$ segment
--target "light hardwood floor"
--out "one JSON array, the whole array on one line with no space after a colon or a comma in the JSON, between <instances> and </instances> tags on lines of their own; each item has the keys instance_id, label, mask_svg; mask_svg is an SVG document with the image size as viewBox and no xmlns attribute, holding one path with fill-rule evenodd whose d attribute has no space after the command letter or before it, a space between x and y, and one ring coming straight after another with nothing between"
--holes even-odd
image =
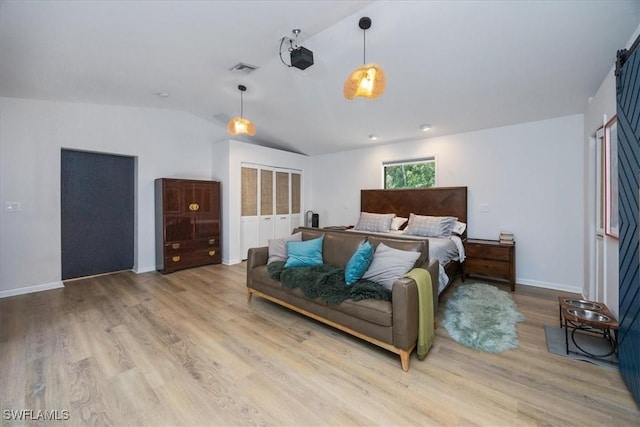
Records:
<instances>
[{"instance_id":1,"label":"light hardwood floor","mask_svg":"<svg viewBox=\"0 0 640 427\"><path fill-rule=\"evenodd\" d=\"M519 348L500 354L478 352L455 343L443 328L438 327L435 345L423 362L413 354L409 372L402 372L398 356L256 297L247 303L244 263L233 266L206 266L164 276L157 273L136 274L128 272L74 281L59 289L0 300L0 403L3 425L111 425L122 426L199 425L206 426L259 425L263 426L350 425L475 425L640 426L640 412L616 370L549 354L546 349L543 325L557 325L557 292L518 285L513 297L527 321L518 324ZM8 411L31 410L34 419L40 410L57 411L60 418L68 411L68 421L11 421ZM442 300L439 319L445 306Z\"/></svg>"}]
</instances>

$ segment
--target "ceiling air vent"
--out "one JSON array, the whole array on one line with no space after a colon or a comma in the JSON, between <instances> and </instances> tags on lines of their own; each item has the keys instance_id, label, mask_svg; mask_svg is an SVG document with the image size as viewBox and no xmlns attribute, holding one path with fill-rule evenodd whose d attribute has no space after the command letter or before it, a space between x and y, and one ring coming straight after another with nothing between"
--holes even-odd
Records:
<instances>
[{"instance_id":1,"label":"ceiling air vent","mask_svg":"<svg viewBox=\"0 0 640 427\"><path fill-rule=\"evenodd\" d=\"M231 70L229 71L238 72L242 72L246 74L248 74L258 69L258 67L250 64L240 62L229 69Z\"/></svg>"}]
</instances>

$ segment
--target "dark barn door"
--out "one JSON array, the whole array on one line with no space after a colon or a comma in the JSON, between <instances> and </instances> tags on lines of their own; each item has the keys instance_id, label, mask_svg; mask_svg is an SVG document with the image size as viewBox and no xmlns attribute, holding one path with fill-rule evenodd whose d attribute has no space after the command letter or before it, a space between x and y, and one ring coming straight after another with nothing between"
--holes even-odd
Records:
<instances>
[{"instance_id":1,"label":"dark barn door","mask_svg":"<svg viewBox=\"0 0 640 427\"><path fill-rule=\"evenodd\" d=\"M619 215L619 328L619 358L621 375L638 404L640 405L640 276L639 271L640 259L638 219L640 214L639 195L640 165L640 50L638 46L640 38L637 39L631 49L619 51L616 68L617 84L618 159Z\"/></svg>"},{"instance_id":2,"label":"dark barn door","mask_svg":"<svg viewBox=\"0 0 640 427\"><path fill-rule=\"evenodd\" d=\"M135 166L133 157L75 151L63 149L61 153L61 198L62 280L129 269L133 268L134 254L134 176Z\"/></svg>"}]
</instances>

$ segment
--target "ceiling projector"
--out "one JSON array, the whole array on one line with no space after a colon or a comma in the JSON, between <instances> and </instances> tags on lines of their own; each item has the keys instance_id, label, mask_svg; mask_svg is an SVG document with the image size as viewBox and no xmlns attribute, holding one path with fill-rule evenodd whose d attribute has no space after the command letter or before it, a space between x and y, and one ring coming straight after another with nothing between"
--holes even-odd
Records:
<instances>
[{"instance_id":1,"label":"ceiling projector","mask_svg":"<svg viewBox=\"0 0 640 427\"><path fill-rule=\"evenodd\" d=\"M308 49L300 46L290 51L290 60L291 66L303 70L314 64L313 53L312 51Z\"/></svg>"}]
</instances>

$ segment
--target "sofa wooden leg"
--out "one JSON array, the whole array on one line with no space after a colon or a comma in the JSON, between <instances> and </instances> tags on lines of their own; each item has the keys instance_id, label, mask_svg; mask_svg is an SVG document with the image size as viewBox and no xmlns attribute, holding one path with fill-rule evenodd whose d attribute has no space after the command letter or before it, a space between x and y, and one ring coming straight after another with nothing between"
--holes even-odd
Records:
<instances>
[{"instance_id":1,"label":"sofa wooden leg","mask_svg":"<svg viewBox=\"0 0 640 427\"><path fill-rule=\"evenodd\" d=\"M402 366L403 371L407 372L409 369L409 365L410 357L411 353L407 351L400 351L401 364Z\"/></svg>"},{"instance_id":2,"label":"sofa wooden leg","mask_svg":"<svg viewBox=\"0 0 640 427\"><path fill-rule=\"evenodd\" d=\"M253 294L250 290L247 290L247 300L249 303L251 299Z\"/></svg>"}]
</instances>

